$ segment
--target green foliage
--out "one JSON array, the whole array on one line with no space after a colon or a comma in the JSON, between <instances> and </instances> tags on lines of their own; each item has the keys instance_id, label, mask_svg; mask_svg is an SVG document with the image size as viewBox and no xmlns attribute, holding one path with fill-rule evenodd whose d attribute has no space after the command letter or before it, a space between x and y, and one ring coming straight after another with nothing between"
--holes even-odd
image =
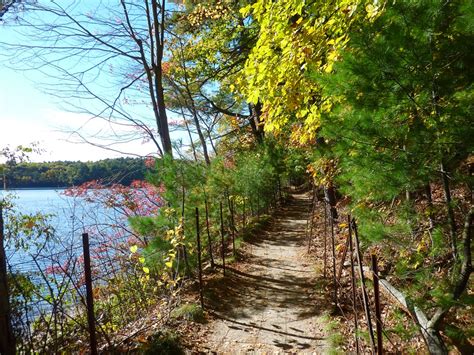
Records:
<instances>
[{"instance_id":1,"label":"green foliage","mask_svg":"<svg viewBox=\"0 0 474 355\"><path fill-rule=\"evenodd\" d=\"M333 151L339 161L341 173L337 178L345 192L357 201L390 201L406 190L413 191L430 181L437 172L441 161L448 162L452 171L473 149L472 141L468 137L474 135L467 110L472 110L472 103L461 102L466 96L470 96L473 73L470 64L473 49L463 44L473 33L459 31L459 19L464 17L463 8L467 5L434 3L421 1L416 3L400 2L390 5L380 17L351 32L351 39L346 50L342 52L343 61L334 65L335 73L327 76L315 75L314 79L323 82L325 94L343 98L330 114L323 116L322 135L332 143Z\"/></svg>"},{"instance_id":2,"label":"green foliage","mask_svg":"<svg viewBox=\"0 0 474 355\"><path fill-rule=\"evenodd\" d=\"M400 310L395 310L392 315L393 319L392 320L396 323L393 327L387 330L387 334L393 333L397 335L404 342L408 342L418 331L415 325L410 326L412 327L407 327L404 325L406 316L406 314Z\"/></svg>"},{"instance_id":3,"label":"green foliage","mask_svg":"<svg viewBox=\"0 0 474 355\"><path fill-rule=\"evenodd\" d=\"M32 308L31 303L34 299L35 295L38 291L38 286L33 283L31 275L23 273L15 273L13 274L8 274L9 298L13 331L16 337L20 339L27 336L25 328L23 326L24 317L26 312L31 312Z\"/></svg>"},{"instance_id":4,"label":"green foliage","mask_svg":"<svg viewBox=\"0 0 474 355\"><path fill-rule=\"evenodd\" d=\"M156 169L147 176L152 183L162 188L165 204L156 216L130 218L131 228L147 242L130 249L130 276L114 279L117 289L109 285L109 296L101 299L97 309L105 315L137 289L174 296L181 279L192 274L197 265L195 208L199 209L201 238L204 261L208 261L210 248L221 242L221 207L225 244L233 232L240 232L241 240L247 240L269 219L267 211L287 183L304 184L310 172L314 183L326 188L333 187L346 198L351 214L357 218L363 251L371 248L380 252L395 283L425 309L465 305L471 301L463 296L454 302L451 289L462 258L453 258L441 193L430 201L422 194L428 186L441 186L440 165L457 195L449 205L456 213L454 222L458 224L469 202L466 191L473 186L472 165L474 127L472 123L474 62L473 1L395 1L389 2L340 0L326 1L252 1L184 1L183 7L169 18L173 34L164 73L168 108L181 111L183 116L197 118L208 128L210 121L222 134L211 143L216 155L210 162L202 163L196 153L194 161L166 156L156 161ZM1 152L10 162L3 166L11 186L59 186L78 183L86 179L113 177L119 172L133 179L128 165L134 165L143 176L143 160L113 160L95 163L59 163L25 164L8 157L9 151ZM33 240L42 233L48 235L47 222L37 215L12 220L12 228L30 227L23 234ZM177 337L159 333L147 352L174 352ZM173 312L174 318L201 319L202 311L197 305L184 305ZM336 324L328 319L328 330L333 348L337 349L343 341ZM247 137L253 122L253 131L266 129L265 141L257 143ZM407 340L413 331L400 325L392 331ZM104 323L113 329L118 323L112 314ZM201 150L212 135L210 129L201 140ZM26 248L18 238L18 247Z\"/></svg>"},{"instance_id":5,"label":"green foliage","mask_svg":"<svg viewBox=\"0 0 474 355\"><path fill-rule=\"evenodd\" d=\"M389 3L370 21L356 22L348 29L346 46L339 49L339 58L334 63L331 73L324 73L316 68L310 69L309 75L320 88L322 97L331 97L333 106L330 111L321 113L319 134L321 138L317 145L318 153L314 155L314 174L327 174L342 194L349 197L351 213L356 217L364 247L376 247L388 256L392 278L406 294L425 310L435 306L448 309L453 306L452 291L461 258L454 259L454 268L449 265L452 256L446 214L435 203L428 207L424 194L427 186L442 187L440 165L448 172L451 188L463 189L471 178L467 172L474 150L472 116L473 47L474 33L465 20L472 15L472 1L445 2L439 1L398 1ZM450 206L458 212L468 201L457 201ZM334 169L323 169L331 161Z\"/></svg>"},{"instance_id":6,"label":"green foliage","mask_svg":"<svg viewBox=\"0 0 474 355\"><path fill-rule=\"evenodd\" d=\"M20 249L24 251L33 250L44 247L48 242L52 241L55 235L55 231L51 224L52 215L37 212L33 214L24 214L18 211L15 205L15 196L11 194L6 194L0 201L0 205L5 219L4 234L5 238L4 242L6 246L15 250Z\"/></svg>"},{"instance_id":7,"label":"green foliage","mask_svg":"<svg viewBox=\"0 0 474 355\"><path fill-rule=\"evenodd\" d=\"M312 80L309 74L313 71L320 72L331 72L340 50L347 44L349 27L361 20L370 19L376 16L380 8L368 1L356 2L343 0L337 1L318 1L306 2L294 0L274 3L260 0L240 10L244 16L250 15L259 25L259 33L257 41L248 58L240 82L241 88L248 101L255 103L262 102L263 110L266 114L265 129L269 131L279 133L289 130L293 142L313 143L321 123L321 115L330 112L333 102L333 97L322 94L321 87L317 81ZM366 3L370 8L370 14L365 7Z\"/></svg>"},{"instance_id":8,"label":"green foliage","mask_svg":"<svg viewBox=\"0 0 474 355\"><path fill-rule=\"evenodd\" d=\"M339 325L338 321L330 316L326 314L320 320L325 323L325 329L328 334L328 340L329 346L328 353L334 355L343 353L341 348L344 343L344 336L338 331Z\"/></svg>"},{"instance_id":9,"label":"green foliage","mask_svg":"<svg viewBox=\"0 0 474 355\"><path fill-rule=\"evenodd\" d=\"M148 344L142 349L139 350L140 354L149 355L159 354L168 355L179 355L184 354L184 350L182 348L180 344L179 337L177 334L170 331L161 332L153 336L149 344Z\"/></svg>"},{"instance_id":10,"label":"green foliage","mask_svg":"<svg viewBox=\"0 0 474 355\"><path fill-rule=\"evenodd\" d=\"M180 278L191 273L197 266L196 226L195 211L199 208L202 250L204 261L209 257L209 242L216 247L221 241L221 226L220 207L222 203L224 238L230 243L230 233L239 233L244 235L259 222L264 223L267 219L262 215L279 197L278 187L285 183L287 174L285 151L281 145L273 142L251 150L240 149L232 155L220 156L213 159L210 165L194 161L173 159L166 157L156 162L156 172L148 176L153 184L162 187L166 206L160 209L158 215L151 217L137 217L129 220L134 231L148 239L148 245L138 252L134 250L145 262L139 267L146 267L150 272L151 280L159 278L159 285L170 287L176 285ZM244 214L248 228L242 229ZM208 213L206 222L206 208Z\"/></svg>"}]
</instances>

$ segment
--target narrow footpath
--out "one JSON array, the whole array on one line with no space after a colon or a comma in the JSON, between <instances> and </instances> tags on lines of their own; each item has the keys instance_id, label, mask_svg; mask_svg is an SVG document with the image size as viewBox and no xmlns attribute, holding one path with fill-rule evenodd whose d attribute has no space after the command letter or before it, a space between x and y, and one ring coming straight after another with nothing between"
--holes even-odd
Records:
<instances>
[{"instance_id":1,"label":"narrow footpath","mask_svg":"<svg viewBox=\"0 0 474 355\"><path fill-rule=\"evenodd\" d=\"M310 201L306 194L295 194L289 203L277 213L268 228L247 242L245 262L229 268L225 278L221 278L208 285L207 301L215 318L209 325L208 334L203 350L220 354L253 353L261 354L290 353L324 353L327 348L324 331L323 312L329 308L317 286L317 276L314 264L307 259L305 243L305 231Z\"/></svg>"}]
</instances>

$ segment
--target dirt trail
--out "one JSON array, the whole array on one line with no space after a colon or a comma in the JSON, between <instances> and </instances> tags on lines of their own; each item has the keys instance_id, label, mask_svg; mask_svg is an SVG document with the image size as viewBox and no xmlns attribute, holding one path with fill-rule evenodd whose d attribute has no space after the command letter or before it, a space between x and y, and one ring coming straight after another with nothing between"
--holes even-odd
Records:
<instances>
[{"instance_id":1,"label":"dirt trail","mask_svg":"<svg viewBox=\"0 0 474 355\"><path fill-rule=\"evenodd\" d=\"M309 199L305 194L294 195L290 203L277 214L269 227L259 235L254 236L247 246L248 256L245 261L234 268L229 269L226 277L211 281L208 285L208 303L216 319L209 324L209 335L204 345L206 350L220 354L251 353L324 353L327 347L325 338L323 321L321 315L327 308L326 302L316 287L316 274L314 265L306 259L305 235L306 219L308 215Z\"/></svg>"}]
</instances>

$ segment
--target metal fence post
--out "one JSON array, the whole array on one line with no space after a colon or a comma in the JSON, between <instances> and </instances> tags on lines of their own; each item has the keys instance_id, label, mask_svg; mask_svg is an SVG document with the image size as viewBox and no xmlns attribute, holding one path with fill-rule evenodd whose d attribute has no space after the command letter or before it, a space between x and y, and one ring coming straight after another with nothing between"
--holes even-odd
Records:
<instances>
[{"instance_id":1,"label":"metal fence post","mask_svg":"<svg viewBox=\"0 0 474 355\"><path fill-rule=\"evenodd\" d=\"M236 226L235 228L234 208L234 201L232 200L230 200L230 205L231 223L231 227L233 251L233 255L235 258L236 254L235 237Z\"/></svg>"},{"instance_id":2,"label":"metal fence post","mask_svg":"<svg viewBox=\"0 0 474 355\"><path fill-rule=\"evenodd\" d=\"M325 199L323 199L324 203L324 232L323 245L324 249L323 258L323 277L326 278L327 274L326 275L327 263L327 204Z\"/></svg>"},{"instance_id":3,"label":"metal fence post","mask_svg":"<svg viewBox=\"0 0 474 355\"><path fill-rule=\"evenodd\" d=\"M200 236L199 215L199 211L197 207L196 207L195 211L196 217L196 230L197 236L198 268L199 284L200 298L201 308L204 309L203 290L202 270L201 255L201 241Z\"/></svg>"},{"instance_id":4,"label":"metal fence post","mask_svg":"<svg viewBox=\"0 0 474 355\"><path fill-rule=\"evenodd\" d=\"M9 296L6 256L4 247L5 247L4 221L3 216L3 206L1 205L2 201L0 201L0 354L13 355L16 353L16 346L11 323L11 318Z\"/></svg>"},{"instance_id":5,"label":"metal fence post","mask_svg":"<svg viewBox=\"0 0 474 355\"><path fill-rule=\"evenodd\" d=\"M220 217L221 237L221 247L222 259L223 275L225 276L226 271L225 266L225 249L224 230L223 215L223 211L222 202L220 202Z\"/></svg>"},{"instance_id":6,"label":"metal fence post","mask_svg":"<svg viewBox=\"0 0 474 355\"><path fill-rule=\"evenodd\" d=\"M373 281L374 289L375 307L376 321L377 343L377 354L380 355L383 353L383 336L382 331L381 310L380 299L379 284L379 280L377 260L377 256L372 253L372 263Z\"/></svg>"},{"instance_id":7,"label":"metal fence post","mask_svg":"<svg viewBox=\"0 0 474 355\"><path fill-rule=\"evenodd\" d=\"M354 232L356 252L357 259L361 282L363 301L367 322L371 345L373 351L375 354L375 342L373 330L372 321L370 316L370 312L368 296L365 283L365 279L362 262L363 262L360 250L358 234L357 227L355 220L353 218L352 223L352 227Z\"/></svg>"},{"instance_id":8,"label":"metal fence post","mask_svg":"<svg viewBox=\"0 0 474 355\"><path fill-rule=\"evenodd\" d=\"M336 240L335 242L334 227L334 220L332 215L329 216L330 220L331 236L332 266L333 278L334 286L333 284L334 300L335 306L337 309L338 305L338 282L336 272L336 257L335 246Z\"/></svg>"},{"instance_id":9,"label":"metal fence post","mask_svg":"<svg viewBox=\"0 0 474 355\"><path fill-rule=\"evenodd\" d=\"M352 296L353 306L354 318L355 336L356 350L356 354L359 354L358 330L357 304L356 301L356 282L355 277L354 260L354 256L352 236L352 231L351 218L349 214L348 217L349 239L350 256L351 268L351 276Z\"/></svg>"},{"instance_id":10,"label":"metal fence post","mask_svg":"<svg viewBox=\"0 0 474 355\"><path fill-rule=\"evenodd\" d=\"M87 314L89 331L90 339L90 346L91 354L94 355L98 354L97 349L97 343L95 327L94 307L93 302L92 278L91 267L90 253L89 244L89 237L88 233L83 233L82 236L83 245L84 263L84 272L85 276L86 292Z\"/></svg>"},{"instance_id":11,"label":"metal fence post","mask_svg":"<svg viewBox=\"0 0 474 355\"><path fill-rule=\"evenodd\" d=\"M213 255L212 244L212 239L210 233L209 214L208 207L207 196L205 199L205 206L206 222L206 226L208 242L209 256L210 256L211 268L213 268L215 267L215 263Z\"/></svg>"}]
</instances>

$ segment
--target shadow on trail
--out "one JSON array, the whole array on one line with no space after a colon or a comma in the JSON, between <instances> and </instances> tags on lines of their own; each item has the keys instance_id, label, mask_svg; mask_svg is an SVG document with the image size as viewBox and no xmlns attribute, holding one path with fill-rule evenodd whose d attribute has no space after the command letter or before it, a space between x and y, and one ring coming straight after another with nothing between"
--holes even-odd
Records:
<instances>
[{"instance_id":1,"label":"shadow on trail","mask_svg":"<svg viewBox=\"0 0 474 355\"><path fill-rule=\"evenodd\" d=\"M301 335L302 330L291 328L298 333L291 333L282 331L277 329L273 329L265 327L260 326L254 323L246 323L234 320L234 319L227 318L217 313L211 311L210 313L217 318L224 320L233 324L239 325L243 327L248 327L266 331L278 334L285 335L297 338L313 340L321 340L325 338L319 337L313 337L309 336ZM234 327L234 329L241 329L242 331L246 331L242 328Z\"/></svg>"},{"instance_id":2,"label":"shadow on trail","mask_svg":"<svg viewBox=\"0 0 474 355\"><path fill-rule=\"evenodd\" d=\"M220 276L207 280L204 293L207 310L217 318L230 323L229 328L247 333L254 329L275 334L271 337L272 345L284 350L295 349L303 350L312 346L297 339L313 341L321 340L324 338L314 337L309 333L294 326L299 321L305 322L319 315L330 306L321 293L317 291L318 280L313 269L302 261L299 252L304 251L306 221L310 206L308 200L295 198L275 213L269 226L264 230L246 239L245 261L236 267L226 267L226 277ZM265 317L269 313L273 316L272 321ZM286 257L287 250L292 252L291 256Z\"/></svg>"}]
</instances>

